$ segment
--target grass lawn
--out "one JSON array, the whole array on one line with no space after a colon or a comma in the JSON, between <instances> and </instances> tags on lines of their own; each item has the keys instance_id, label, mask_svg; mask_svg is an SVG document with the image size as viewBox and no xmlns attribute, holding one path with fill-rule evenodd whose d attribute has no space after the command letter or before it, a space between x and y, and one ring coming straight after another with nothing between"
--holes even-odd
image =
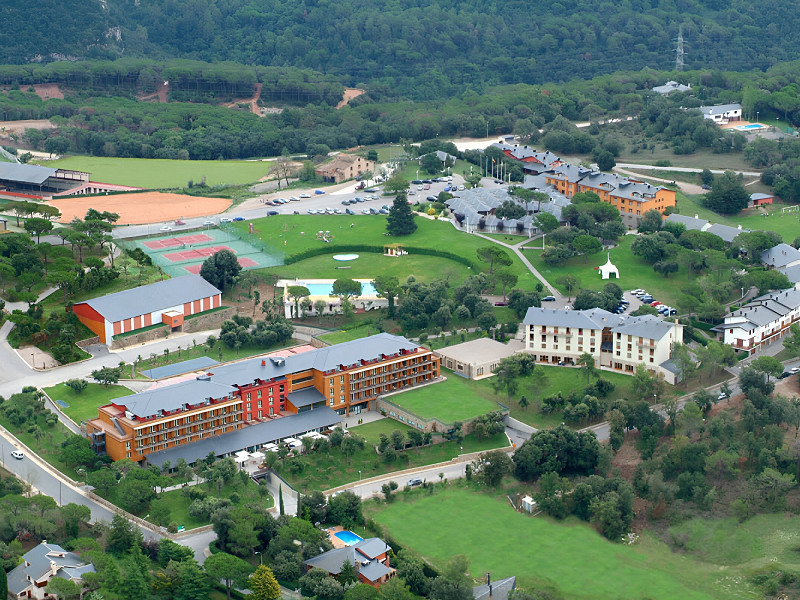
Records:
<instances>
[{"instance_id":1,"label":"grass lawn","mask_svg":"<svg viewBox=\"0 0 800 600\"><path fill-rule=\"evenodd\" d=\"M414 493L411 500L404 500L401 494L393 504L368 505L374 519L388 530L388 534L399 543L417 552L441 567L455 554L465 554L470 558L472 575L477 579L483 578L488 570L496 580L514 575L522 589L548 584L557 587L565 599L600 599L702 600L713 598L750 598L752 591L747 584L729 587L733 582L718 572L718 566L701 563L690 557L673 554L662 544L644 535L636 546L625 546L605 540L588 525L572 521L557 523L543 517L536 518L515 512L504 498L496 498L470 491L462 487L450 487L431 496Z\"/></svg>"},{"instance_id":2,"label":"grass lawn","mask_svg":"<svg viewBox=\"0 0 800 600\"><path fill-rule=\"evenodd\" d=\"M378 329L373 324L362 324L351 328L326 334L319 336L320 339L331 344L337 344L363 338L378 333Z\"/></svg>"},{"instance_id":3,"label":"grass lawn","mask_svg":"<svg viewBox=\"0 0 800 600\"><path fill-rule=\"evenodd\" d=\"M253 221L257 235L268 245L284 250L288 257L310 249L324 247L329 248L331 255L337 253L337 246L356 244L379 246L390 243L444 250L467 258L483 268L489 265L478 261L476 250L489 244L488 241L457 230L448 222L416 218L418 228L414 234L400 238L391 238L385 235L386 220L385 216L372 216L368 218L352 218L346 215L327 216L323 219L315 215L286 215L280 219L266 218ZM290 265L275 267L272 271L281 276L315 278L369 278L382 274L397 275L402 283L410 274L425 280L448 277L455 281L462 281L471 271L465 266L445 258L426 256L416 256L412 254L400 257L384 257L380 255L364 255L358 260L349 262L350 269L335 269L339 265L326 254ZM509 269L520 277L516 287L523 289L534 289L538 281L515 256L511 255L514 262ZM316 239L315 233L324 225L325 229L332 231L333 238L328 244ZM245 235L248 224L235 223L236 227Z\"/></svg>"},{"instance_id":4,"label":"grass lawn","mask_svg":"<svg viewBox=\"0 0 800 600\"><path fill-rule=\"evenodd\" d=\"M60 401L66 403L68 407L60 406L61 410L71 418L75 423L79 424L83 421L97 417L97 408L107 404L113 399L133 394L132 390L120 385L113 385L105 386L101 384L89 383L87 388L78 394L72 389L62 383L42 390L56 403Z\"/></svg>"},{"instance_id":5,"label":"grass lawn","mask_svg":"<svg viewBox=\"0 0 800 600\"><path fill-rule=\"evenodd\" d=\"M667 304L674 304L681 293L681 289L688 281L688 273L685 267L681 267L679 271L666 278L652 270L652 266L630 252L630 247L636 236L625 235L620 241L619 245L609 251L604 251L590 257L587 265L584 257L573 257L561 266L548 266L541 258L541 250L523 250L523 252L537 270L565 295L567 291L557 283L558 279L567 274L575 275L580 280L580 287L593 290L600 290L609 280L602 280L595 266L605 263L606 259L603 255L609 252L612 263L619 268L620 279L610 281L619 285L624 290L643 288Z\"/></svg>"},{"instance_id":6,"label":"grass lawn","mask_svg":"<svg viewBox=\"0 0 800 600\"><path fill-rule=\"evenodd\" d=\"M44 421L44 415L42 414L37 418L37 422L44 435L38 440L28 430L30 423L26 423L19 429L14 426L4 417L0 418L0 424L52 466L77 481L79 477L74 468L66 465L61 459L61 443L73 435L60 421L52 426L47 426ZM33 479L23 478L37 488L36 474L34 470L28 474ZM5 458L10 461L10 456Z\"/></svg>"},{"instance_id":7,"label":"grass lawn","mask_svg":"<svg viewBox=\"0 0 800 600\"><path fill-rule=\"evenodd\" d=\"M758 211L746 210L736 215L728 216L720 215L709 210L700 204L700 197L678 194L678 206L681 214L689 216L697 215L714 223L718 223L736 227L740 225L745 229L774 231L782 236L784 242L791 243L800 233L800 215L796 212L781 214L781 208L789 205L777 203L767 208L769 214L765 217Z\"/></svg>"},{"instance_id":8,"label":"grass lawn","mask_svg":"<svg viewBox=\"0 0 800 600\"><path fill-rule=\"evenodd\" d=\"M151 503L151 513L155 506L164 505L168 507L170 514L169 522L174 522L188 529L194 528L209 524L210 520L192 516L188 513L191 500L182 495L182 488L162 493L159 497ZM212 496L229 499L234 492L240 496L240 504L257 503L265 508L271 508L275 503L271 496L260 496L258 484L249 479L244 482L237 476L228 484L223 487L217 496L216 488L207 483L200 484L201 488Z\"/></svg>"},{"instance_id":9,"label":"grass lawn","mask_svg":"<svg viewBox=\"0 0 800 600\"><path fill-rule=\"evenodd\" d=\"M369 423L352 427L349 429L352 434L360 436L366 439L370 444L377 445L380 441L380 434L390 435L395 430L399 430L404 434L413 428L405 424L390 418L383 418Z\"/></svg>"},{"instance_id":10,"label":"grass lawn","mask_svg":"<svg viewBox=\"0 0 800 600\"><path fill-rule=\"evenodd\" d=\"M501 409L496 402L476 394L470 380L443 369L446 380L417 389L399 393L385 399L425 419L436 418L447 424L451 424L457 421L463 421Z\"/></svg>"},{"instance_id":11,"label":"grass lawn","mask_svg":"<svg viewBox=\"0 0 800 600\"><path fill-rule=\"evenodd\" d=\"M314 452L286 460L286 466L279 472L294 488L304 492L329 489L363 479L405 469L448 461L460 454L461 450L457 442L451 441L401 452L395 462L387 464L376 452L373 446L368 445L348 459L337 449L332 449L325 454ZM461 445L464 453L484 451L509 446L508 438L502 433L483 440L478 440L472 435L466 436ZM394 421L389 430L402 429L401 423ZM375 433L367 429L371 436Z\"/></svg>"},{"instance_id":12,"label":"grass lawn","mask_svg":"<svg viewBox=\"0 0 800 600\"><path fill-rule=\"evenodd\" d=\"M225 161L207 161L127 158L78 156L73 156L56 161L47 161L46 166L57 168L91 172L92 180L151 189L185 187L189 180L199 183L205 177L206 184L210 186L221 184L246 184L255 182L267 173L269 163L237 160Z\"/></svg>"}]
</instances>

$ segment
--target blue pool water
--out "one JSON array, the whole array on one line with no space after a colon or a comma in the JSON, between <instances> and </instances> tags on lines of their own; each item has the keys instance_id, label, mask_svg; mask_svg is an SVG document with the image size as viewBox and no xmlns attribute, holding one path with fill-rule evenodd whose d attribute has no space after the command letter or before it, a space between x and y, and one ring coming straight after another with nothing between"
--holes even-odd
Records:
<instances>
[{"instance_id":1,"label":"blue pool water","mask_svg":"<svg viewBox=\"0 0 800 600\"><path fill-rule=\"evenodd\" d=\"M351 531L343 531L333 534L348 546L352 546L358 543L364 539L359 536Z\"/></svg>"},{"instance_id":2,"label":"blue pool water","mask_svg":"<svg viewBox=\"0 0 800 600\"><path fill-rule=\"evenodd\" d=\"M742 130L760 129L764 127L763 125L759 124L749 124L747 125L743 125L736 128Z\"/></svg>"},{"instance_id":3,"label":"blue pool water","mask_svg":"<svg viewBox=\"0 0 800 600\"><path fill-rule=\"evenodd\" d=\"M312 296L330 296L332 292L333 283L306 283L305 285ZM362 283L362 291L361 296L377 296L376 290L372 283Z\"/></svg>"}]
</instances>

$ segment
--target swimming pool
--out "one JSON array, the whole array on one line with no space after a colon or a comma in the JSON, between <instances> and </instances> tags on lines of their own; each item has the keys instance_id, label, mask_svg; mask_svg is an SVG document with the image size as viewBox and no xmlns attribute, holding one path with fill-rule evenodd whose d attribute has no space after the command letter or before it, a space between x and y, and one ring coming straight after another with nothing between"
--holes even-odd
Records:
<instances>
[{"instance_id":1,"label":"swimming pool","mask_svg":"<svg viewBox=\"0 0 800 600\"><path fill-rule=\"evenodd\" d=\"M305 283L305 286L309 291L312 296L331 296L333 284L331 283ZM377 296L377 292L374 286L370 281L366 283L362 283L362 290L360 296L364 297L367 296Z\"/></svg>"},{"instance_id":2,"label":"swimming pool","mask_svg":"<svg viewBox=\"0 0 800 600\"><path fill-rule=\"evenodd\" d=\"M743 130L741 131L751 130L755 130L765 128L765 126L761 124L755 123L754 124L742 125L736 127L737 130Z\"/></svg>"},{"instance_id":3,"label":"swimming pool","mask_svg":"<svg viewBox=\"0 0 800 600\"><path fill-rule=\"evenodd\" d=\"M358 543L364 539L359 536L351 531L339 531L333 535L343 542L348 546L352 546Z\"/></svg>"}]
</instances>

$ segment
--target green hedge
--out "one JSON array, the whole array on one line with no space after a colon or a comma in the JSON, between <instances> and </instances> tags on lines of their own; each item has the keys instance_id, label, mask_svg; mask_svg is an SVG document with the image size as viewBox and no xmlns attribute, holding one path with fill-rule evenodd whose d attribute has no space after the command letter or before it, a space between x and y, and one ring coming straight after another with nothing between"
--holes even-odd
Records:
<instances>
[{"instance_id":1,"label":"green hedge","mask_svg":"<svg viewBox=\"0 0 800 600\"><path fill-rule=\"evenodd\" d=\"M334 247L320 247L307 250L285 258L285 265L289 265L304 260L318 256L334 253L348 252L359 253L372 253L383 254L383 247L363 244L348 244L346 245L338 245ZM422 255L439 257L452 260L471 268L477 272L479 271L474 262L467 258L450 252L431 248L404 246L404 249L410 254Z\"/></svg>"}]
</instances>

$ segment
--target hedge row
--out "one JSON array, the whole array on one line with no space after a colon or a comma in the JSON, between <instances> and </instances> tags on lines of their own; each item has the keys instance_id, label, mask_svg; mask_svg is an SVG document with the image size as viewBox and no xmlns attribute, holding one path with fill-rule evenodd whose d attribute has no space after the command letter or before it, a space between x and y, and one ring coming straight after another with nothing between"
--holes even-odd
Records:
<instances>
[{"instance_id":1,"label":"hedge row","mask_svg":"<svg viewBox=\"0 0 800 600\"><path fill-rule=\"evenodd\" d=\"M285 258L284 265L289 265L304 260L318 256L329 254L333 252L340 253L345 252L360 253L358 252L383 254L383 247L363 244L348 244L346 245L338 245L334 247L319 247L306 250ZM404 246L404 248L409 254L413 254L439 257L455 261L468 267L478 272L479 270L475 263L468 258L446 251L430 248Z\"/></svg>"}]
</instances>

